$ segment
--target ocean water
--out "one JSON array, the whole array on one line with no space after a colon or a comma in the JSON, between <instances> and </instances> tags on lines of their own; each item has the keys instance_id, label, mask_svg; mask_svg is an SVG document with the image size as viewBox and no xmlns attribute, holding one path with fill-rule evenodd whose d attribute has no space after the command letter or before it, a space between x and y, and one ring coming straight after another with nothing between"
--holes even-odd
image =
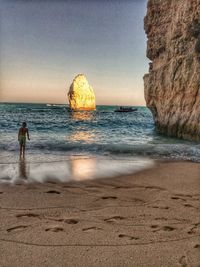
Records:
<instances>
[{"instance_id":1,"label":"ocean water","mask_svg":"<svg viewBox=\"0 0 200 267\"><path fill-rule=\"evenodd\" d=\"M26 164L43 164L61 162L82 160L82 166L87 166L86 161L93 159L93 168L91 162L86 169L85 177L93 169L94 176L98 176L99 171L104 169L104 172L109 172L110 165L116 166L112 169L118 173L131 172L136 167L140 166L142 162L151 164L153 159L165 159L188 160L200 162L200 144L196 143L168 137L156 134L153 119L151 113L146 107L137 107L137 112L125 113L115 113L116 106L97 106L97 111L84 111L70 112L66 109L67 105L29 104L8 104L0 103L0 157L1 173L4 169L4 177L10 173L15 176L10 169L5 171L7 164L19 164L19 147L17 139L18 130L21 125L22 121L27 121L30 134L31 141L27 141L27 147ZM67 173L65 168L62 173ZM49 171L45 176L49 176ZM56 167L53 169L57 171Z\"/></svg>"}]
</instances>

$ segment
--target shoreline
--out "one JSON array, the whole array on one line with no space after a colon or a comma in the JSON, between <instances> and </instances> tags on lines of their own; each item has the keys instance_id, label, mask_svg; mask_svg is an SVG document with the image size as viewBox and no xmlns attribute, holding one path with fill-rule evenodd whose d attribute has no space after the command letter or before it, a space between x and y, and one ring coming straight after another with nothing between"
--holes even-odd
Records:
<instances>
[{"instance_id":1,"label":"shoreline","mask_svg":"<svg viewBox=\"0 0 200 267\"><path fill-rule=\"evenodd\" d=\"M0 215L1 219L0 226L1 236L0 240L1 266L43 266L138 266L178 266L184 264L191 266L198 266L200 259L200 226L199 207L200 195L199 191L200 179L200 164L186 161L163 162L159 161L151 168L129 175L123 175L115 177L81 181L71 181L67 183L58 183L54 182L18 184L14 185L0 184Z\"/></svg>"},{"instance_id":2,"label":"shoreline","mask_svg":"<svg viewBox=\"0 0 200 267\"><path fill-rule=\"evenodd\" d=\"M32 183L65 183L84 180L83 181L99 179L114 179L120 177L128 177L146 170L156 168L161 163L193 163L198 164L200 162L189 159L174 159L150 157L126 157L128 156L113 157L106 155L74 155L72 156L65 156L59 159L47 159L44 161L38 160L36 161L32 158L28 156L24 158L20 158L16 161L0 162L0 184Z\"/></svg>"},{"instance_id":3,"label":"shoreline","mask_svg":"<svg viewBox=\"0 0 200 267\"><path fill-rule=\"evenodd\" d=\"M46 161L40 162L30 161L26 159L20 158L17 162L5 163L0 164L0 183L8 183L12 184L19 183L33 183L37 182L42 183L54 181L60 183L58 182L82 181L106 178L114 178L118 176L122 176L135 173L139 171L154 166L154 161L149 158L130 158L132 159L124 158L117 158L94 156L95 157L77 156L79 157L64 158L61 160Z\"/></svg>"}]
</instances>

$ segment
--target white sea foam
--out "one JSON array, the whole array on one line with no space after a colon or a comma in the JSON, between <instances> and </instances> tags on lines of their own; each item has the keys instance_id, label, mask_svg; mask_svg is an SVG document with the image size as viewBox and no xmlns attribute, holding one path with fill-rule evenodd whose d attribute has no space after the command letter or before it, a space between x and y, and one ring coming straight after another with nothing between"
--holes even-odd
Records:
<instances>
[{"instance_id":1,"label":"white sea foam","mask_svg":"<svg viewBox=\"0 0 200 267\"><path fill-rule=\"evenodd\" d=\"M153 166L155 162L151 159L145 158L137 158L111 159L100 157L87 158L79 157L74 157L64 161L58 162L47 162L39 163L29 162L28 160L24 159L19 160L17 163L0 164L0 183L28 183L37 182L41 183L48 182L60 182L79 181L91 179L106 178L113 177L121 175L128 175Z\"/></svg>"}]
</instances>

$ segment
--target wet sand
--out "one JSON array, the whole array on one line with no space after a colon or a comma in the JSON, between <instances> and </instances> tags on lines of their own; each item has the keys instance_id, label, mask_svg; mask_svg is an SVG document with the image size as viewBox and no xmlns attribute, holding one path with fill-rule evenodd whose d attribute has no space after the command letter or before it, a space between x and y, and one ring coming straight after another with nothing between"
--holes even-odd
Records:
<instances>
[{"instance_id":1,"label":"wet sand","mask_svg":"<svg viewBox=\"0 0 200 267\"><path fill-rule=\"evenodd\" d=\"M37 183L12 185L0 184L0 266L78 266L82 267L107 266L111 267L124 266L182 266L200 266L200 164L188 162L157 162L155 167L128 176L104 179L90 180L81 182L59 183L54 182L42 184Z\"/></svg>"}]
</instances>

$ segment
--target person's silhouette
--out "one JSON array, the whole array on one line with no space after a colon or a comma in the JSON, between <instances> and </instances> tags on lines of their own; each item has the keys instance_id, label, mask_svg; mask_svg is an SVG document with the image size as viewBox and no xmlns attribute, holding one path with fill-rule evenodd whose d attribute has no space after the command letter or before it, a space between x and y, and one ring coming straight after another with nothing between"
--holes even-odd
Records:
<instances>
[{"instance_id":1,"label":"person's silhouette","mask_svg":"<svg viewBox=\"0 0 200 267\"><path fill-rule=\"evenodd\" d=\"M28 140L30 140L29 136L29 132L27 127L27 123L25 121L24 123L23 121L22 126L19 130L18 135L18 139L20 147L20 156L21 158L23 154L23 157L25 157L25 153L26 141L26 134L28 138Z\"/></svg>"}]
</instances>

